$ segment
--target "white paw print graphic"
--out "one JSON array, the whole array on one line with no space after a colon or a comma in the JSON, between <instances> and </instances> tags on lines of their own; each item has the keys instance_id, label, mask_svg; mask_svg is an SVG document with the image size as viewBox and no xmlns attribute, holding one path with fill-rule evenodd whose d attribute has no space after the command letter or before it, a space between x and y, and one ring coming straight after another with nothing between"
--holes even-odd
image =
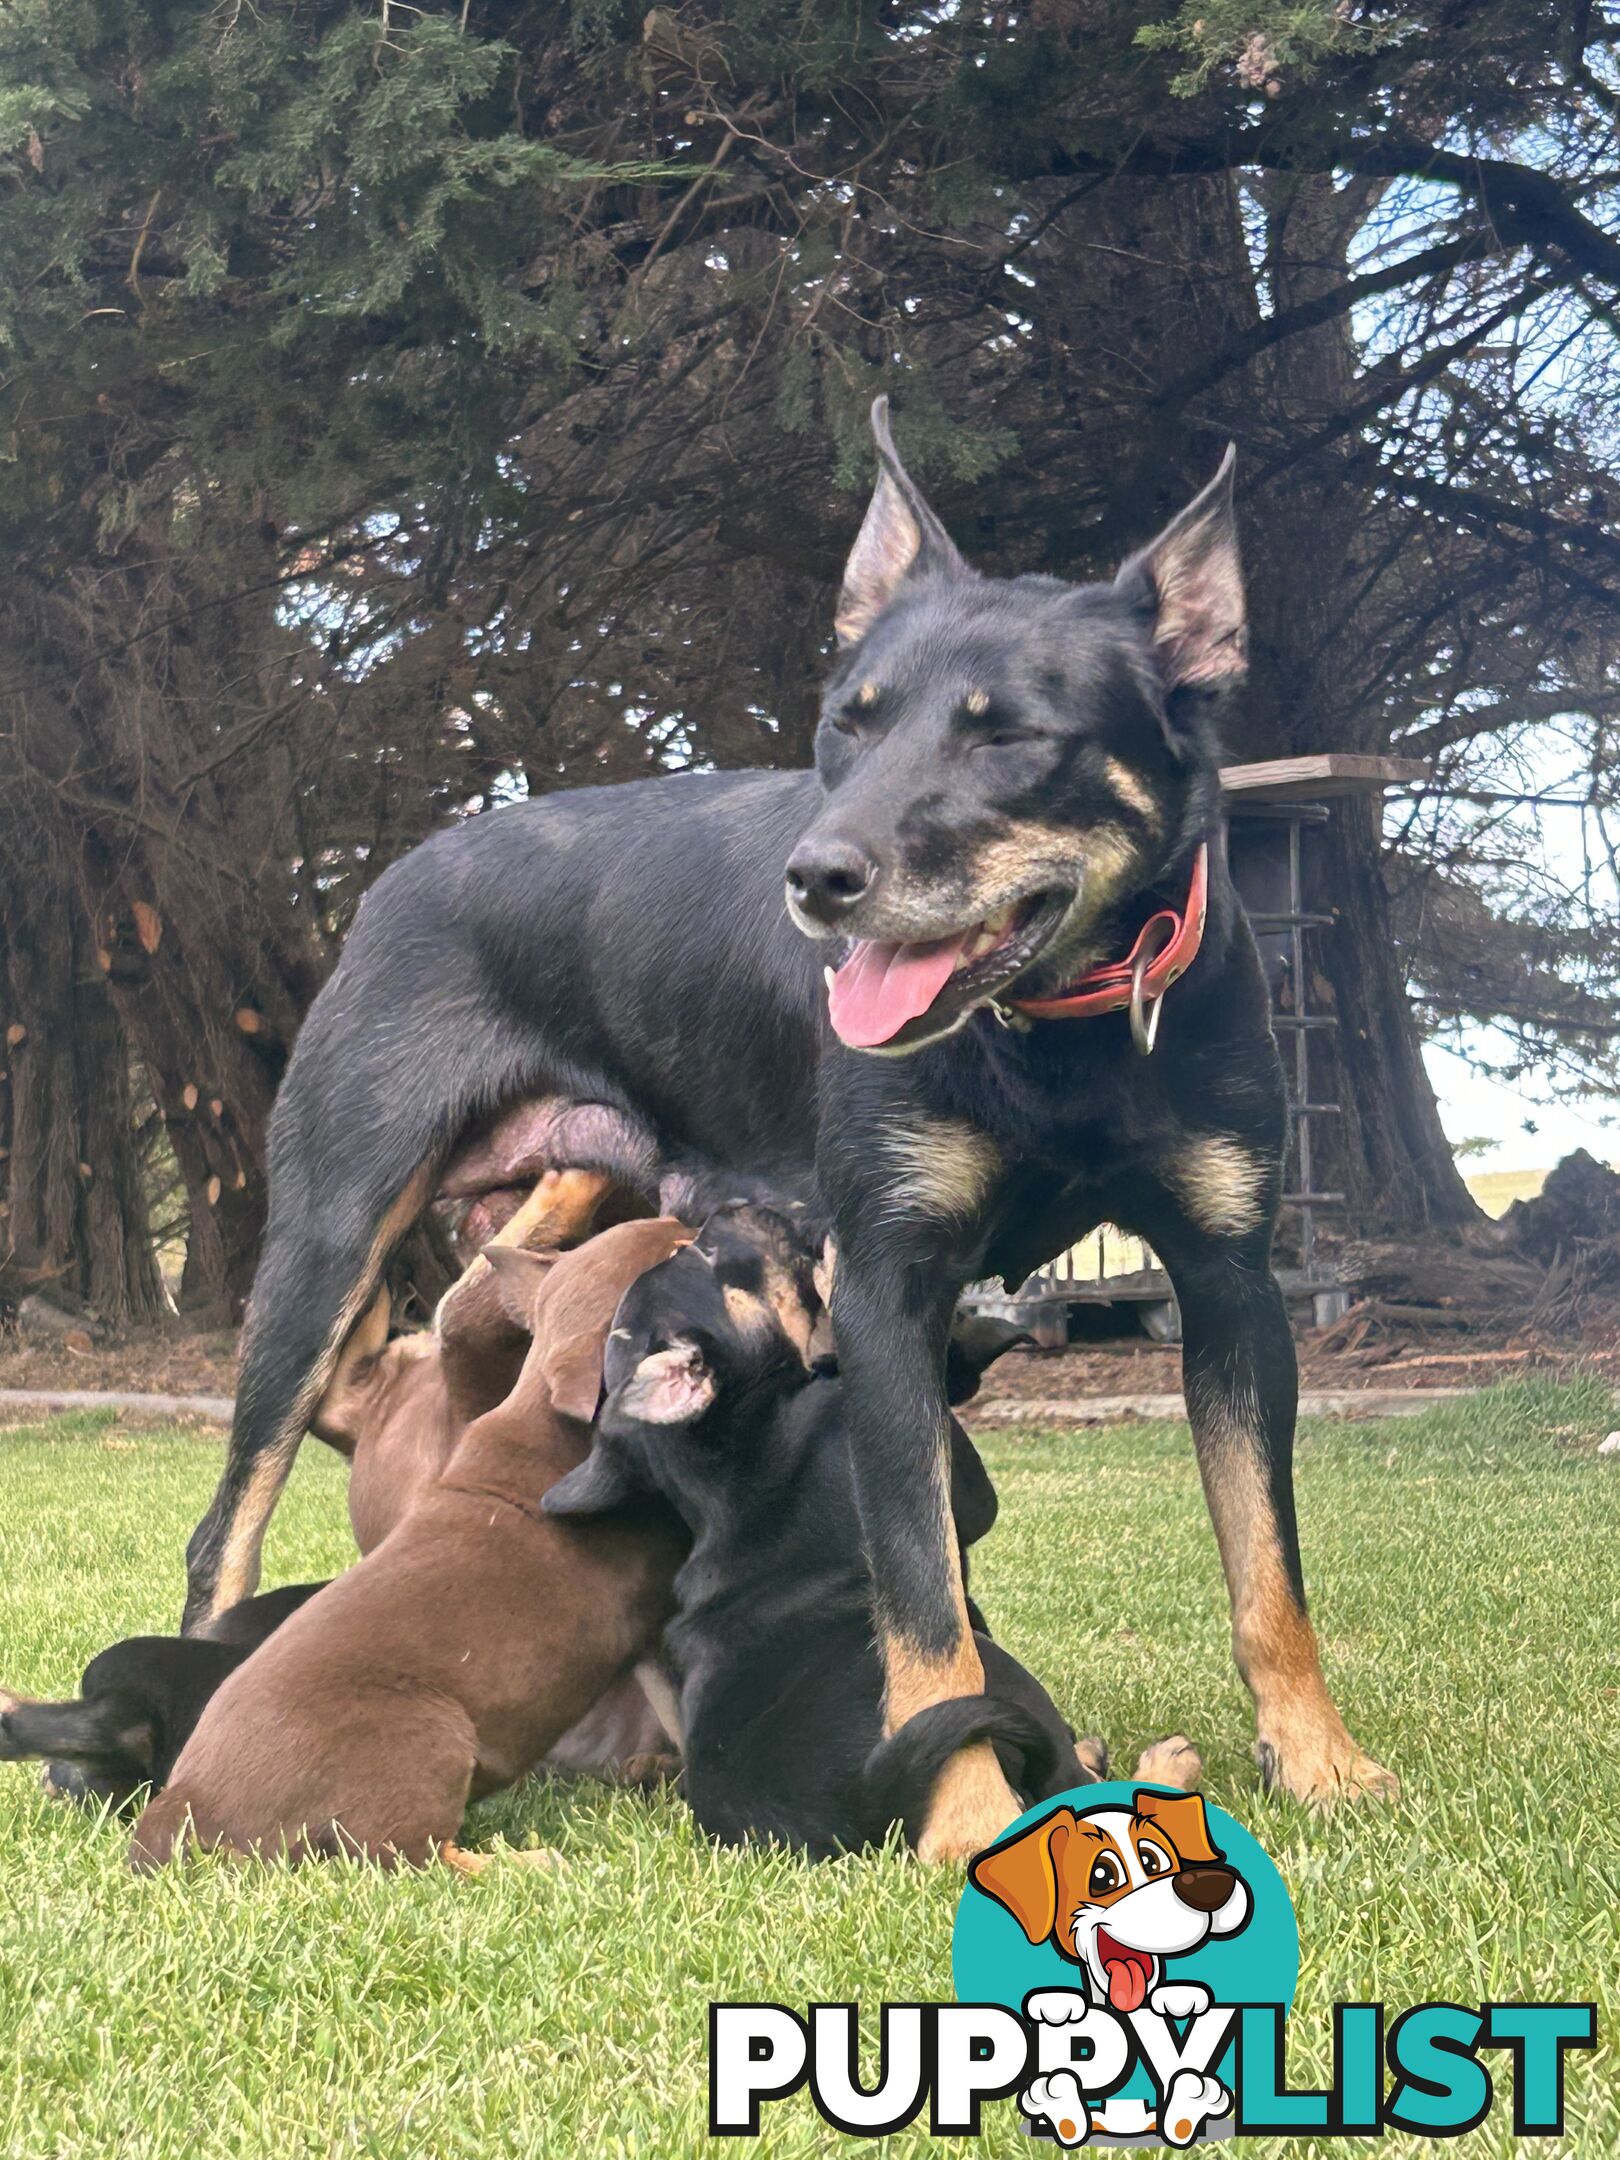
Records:
<instances>
[{"instance_id":1,"label":"white paw print graphic","mask_svg":"<svg viewBox=\"0 0 1620 2160\"><path fill-rule=\"evenodd\" d=\"M1039 2127L1044 2127L1066 2148L1083 2144L1089 2135L1090 2116L1078 2079L1072 2071L1057 2071L1037 2078L1020 2095L1021 2110Z\"/></svg>"},{"instance_id":2,"label":"white paw print graphic","mask_svg":"<svg viewBox=\"0 0 1620 2160\"><path fill-rule=\"evenodd\" d=\"M1173 2147L1183 2148L1192 2144L1208 2121L1224 2115L1232 2105L1230 2094L1219 2079L1185 2069L1174 2076L1166 2093L1161 2114L1161 2126L1166 2142Z\"/></svg>"}]
</instances>

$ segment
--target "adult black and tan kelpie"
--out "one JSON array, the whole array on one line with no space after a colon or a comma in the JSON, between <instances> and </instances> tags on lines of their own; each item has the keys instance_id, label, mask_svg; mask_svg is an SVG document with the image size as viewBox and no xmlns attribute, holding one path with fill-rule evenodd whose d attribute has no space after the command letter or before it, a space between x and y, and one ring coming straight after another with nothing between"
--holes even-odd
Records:
<instances>
[{"instance_id":1,"label":"adult black and tan kelpie","mask_svg":"<svg viewBox=\"0 0 1620 2160\"><path fill-rule=\"evenodd\" d=\"M1146 1236L1169 1269L1181 1305L1188 1412L1233 1605L1235 1654L1255 1700L1263 1776L1314 1802L1393 1787L1350 1737L1328 1693L1304 1606L1292 1487L1296 1360L1269 1258L1284 1150L1285 1102L1261 970L1221 855L1212 697L1243 674L1246 636L1230 466L1106 585L984 577L966 565L900 463L877 406L878 483L845 571L813 772L688 773L517 804L439 833L379 878L299 1039L272 1121L269 1226L245 1335L237 1413L221 1487L189 1550L191 1621L252 1590L264 1526L333 1361L458 1141L514 1104L530 1103L556 1160L604 1163L689 1220L732 1194L784 1193L824 1212L837 1245L833 1305L894 1730L921 1708L981 1687L946 1504L945 1336L962 1285L993 1274L1015 1283L1105 1218ZM1015 1810L992 1755L965 1750L941 1781L923 1855L964 1855L990 1843Z\"/></svg>"}]
</instances>

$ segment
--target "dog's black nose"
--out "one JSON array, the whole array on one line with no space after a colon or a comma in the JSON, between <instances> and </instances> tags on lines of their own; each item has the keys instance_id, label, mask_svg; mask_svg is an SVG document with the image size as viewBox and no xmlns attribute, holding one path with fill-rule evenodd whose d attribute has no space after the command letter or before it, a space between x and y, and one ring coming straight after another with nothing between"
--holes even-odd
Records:
<instances>
[{"instance_id":1,"label":"dog's black nose","mask_svg":"<svg viewBox=\"0 0 1620 2160\"><path fill-rule=\"evenodd\" d=\"M861 847L852 842L832 839L800 843L786 867L786 884L793 904L816 920L833 924L855 907L871 887L877 866Z\"/></svg>"},{"instance_id":2,"label":"dog's black nose","mask_svg":"<svg viewBox=\"0 0 1620 2160\"><path fill-rule=\"evenodd\" d=\"M1179 1899L1195 1910L1207 1913L1218 1911L1229 1899L1235 1886L1236 1878L1233 1871L1224 1867L1208 1865L1196 1865L1180 1869L1173 1878L1173 1886Z\"/></svg>"}]
</instances>

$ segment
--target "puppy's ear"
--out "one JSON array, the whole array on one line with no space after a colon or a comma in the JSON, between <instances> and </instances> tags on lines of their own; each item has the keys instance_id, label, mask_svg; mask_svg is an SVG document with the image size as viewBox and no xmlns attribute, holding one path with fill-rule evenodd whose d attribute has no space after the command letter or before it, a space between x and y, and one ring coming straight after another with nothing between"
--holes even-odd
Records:
<instances>
[{"instance_id":1,"label":"puppy's ear","mask_svg":"<svg viewBox=\"0 0 1620 2160\"><path fill-rule=\"evenodd\" d=\"M970 1401L977 1393L985 1371L998 1358L1016 1346L1034 1344L1033 1335L1009 1321L997 1317L960 1315L953 1324L948 1345L946 1378L948 1399L953 1406Z\"/></svg>"},{"instance_id":2,"label":"puppy's ear","mask_svg":"<svg viewBox=\"0 0 1620 2160\"><path fill-rule=\"evenodd\" d=\"M381 1290L344 1345L328 1386L311 1416L310 1427L322 1440L350 1454L358 1444L372 1399L379 1361L386 1348L391 1313L389 1294L385 1288Z\"/></svg>"},{"instance_id":3,"label":"puppy's ear","mask_svg":"<svg viewBox=\"0 0 1620 2160\"><path fill-rule=\"evenodd\" d=\"M1135 1792L1133 1803L1137 1813L1163 1828L1183 1862L1192 1865L1218 1864L1222 1857L1210 1840L1204 1798L1199 1794L1169 1795L1148 1790Z\"/></svg>"},{"instance_id":4,"label":"puppy's ear","mask_svg":"<svg viewBox=\"0 0 1620 2160\"><path fill-rule=\"evenodd\" d=\"M682 1338L665 1348L645 1355L613 1394L607 1407L614 1415L656 1425L692 1424L710 1408L717 1397L717 1377L697 1342Z\"/></svg>"},{"instance_id":5,"label":"puppy's ear","mask_svg":"<svg viewBox=\"0 0 1620 2160\"><path fill-rule=\"evenodd\" d=\"M543 1512L558 1516L578 1516L610 1513L646 1491L623 1450L597 1442L583 1462L547 1489L541 1500Z\"/></svg>"},{"instance_id":6,"label":"puppy's ear","mask_svg":"<svg viewBox=\"0 0 1620 2160\"><path fill-rule=\"evenodd\" d=\"M592 1329L536 1353L542 1357L542 1367L554 1408L564 1415L587 1424L595 1418L602 1391L602 1361L605 1330Z\"/></svg>"},{"instance_id":7,"label":"puppy's ear","mask_svg":"<svg viewBox=\"0 0 1620 2160\"><path fill-rule=\"evenodd\" d=\"M1247 621L1233 497L1235 448L1230 446L1214 479L1158 536L1124 565L1115 581L1115 592L1152 616L1152 636L1167 691L1189 688L1220 689L1243 675L1247 666Z\"/></svg>"},{"instance_id":8,"label":"puppy's ear","mask_svg":"<svg viewBox=\"0 0 1620 2160\"><path fill-rule=\"evenodd\" d=\"M521 1246L492 1243L484 1248L482 1257L489 1265L498 1302L507 1319L525 1333L532 1333L535 1300L558 1255L554 1252L532 1251ZM476 1287L482 1276L475 1263L440 1303L440 1322L442 1331L447 1306L465 1304L469 1320L473 1319Z\"/></svg>"},{"instance_id":9,"label":"puppy's ear","mask_svg":"<svg viewBox=\"0 0 1620 2160\"><path fill-rule=\"evenodd\" d=\"M1073 1809L1063 1808L1013 1838L980 1854L969 1864L969 1881L1013 1914L1031 1943L1042 1943L1052 1935L1058 1919L1060 1870L1063 1854L1077 1821Z\"/></svg>"},{"instance_id":10,"label":"puppy's ear","mask_svg":"<svg viewBox=\"0 0 1620 2160\"><path fill-rule=\"evenodd\" d=\"M916 569L966 570L962 558L899 460L890 434L887 396L878 397L872 406L871 423L879 460L878 479L868 510L848 559L835 616L836 636L841 647L859 642Z\"/></svg>"}]
</instances>

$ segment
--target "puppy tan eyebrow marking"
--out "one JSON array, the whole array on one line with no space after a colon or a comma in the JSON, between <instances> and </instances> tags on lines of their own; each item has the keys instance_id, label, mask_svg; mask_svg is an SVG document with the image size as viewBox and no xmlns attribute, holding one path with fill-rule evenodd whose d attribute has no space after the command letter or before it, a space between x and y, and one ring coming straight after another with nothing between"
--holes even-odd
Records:
<instances>
[{"instance_id":1,"label":"puppy tan eyebrow marking","mask_svg":"<svg viewBox=\"0 0 1620 2160\"><path fill-rule=\"evenodd\" d=\"M855 701L859 706L870 707L876 703L879 693L876 682L869 679L861 683L856 692Z\"/></svg>"},{"instance_id":2,"label":"puppy tan eyebrow marking","mask_svg":"<svg viewBox=\"0 0 1620 2160\"><path fill-rule=\"evenodd\" d=\"M966 712L975 717L981 717L990 710L990 699L988 693L981 689L974 689L968 693L964 701Z\"/></svg>"}]
</instances>

